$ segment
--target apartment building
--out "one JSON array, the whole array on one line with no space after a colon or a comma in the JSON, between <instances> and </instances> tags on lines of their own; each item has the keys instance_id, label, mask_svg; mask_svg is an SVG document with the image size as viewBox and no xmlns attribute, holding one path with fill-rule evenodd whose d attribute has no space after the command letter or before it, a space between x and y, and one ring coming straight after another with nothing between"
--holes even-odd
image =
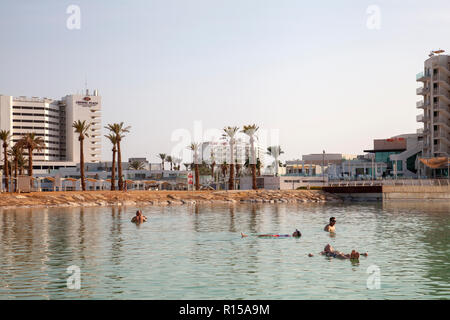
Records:
<instances>
[{"instance_id":1,"label":"apartment building","mask_svg":"<svg viewBox=\"0 0 450 320\"><path fill-rule=\"evenodd\" d=\"M422 123L423 127L418 129L418 133L423 134L423 141L422 158L448 157L450 153L450 56L442 54L443 50L431 52L429 59L424 62L424 71L417 74L416 80L424 85L416 90L416 94L424 98L417 102L417 109L423 109L423 113L417 116L417 122ZM424 168L426 175L430 176L431 172L431 168Z\"/></svg>"},{"instance_id":2,"label":"apartment building","mask_svg":"<svg viewBox=\"0 0 450 320\"><path fill-rule=\"evenodd\" d=\"M0 129L10 131L11 136L10 145L19 141L24 134L34 132L37 136L42 137L45 143L45 149L33 152L33 167L38 170L48 170L74 166L79 162L79 145L78 136L72 127L73 121L84 120L91 124L88 137L84 140L84 154L86 162L95 163L101 161L101 99L96 89L92 95L87 89L85 94L67 95L59 100L45 98L21 96L17 97L0 95Z\"/></svg>"},{"instance_id":3,"label":"apartment building","mask_svg":"<svg viewBox=\"0 0 450 320\"><path fill-rule=\"evenodd\" d=\"M210 162L212 158L217 164L226 163L230 164L231 155L229 142L225 141L209 141L207 142L203 142L201 146L201 157L202 161ZM243 165L250 156L251 147L249 142L243 139L238 138L236 141L233 148L235 162L239 164ZM255 144L256 157L260 159L262 166L260 167L264 167L265 155L265 150L261 145Z\"/></svg>"}]
</instances>

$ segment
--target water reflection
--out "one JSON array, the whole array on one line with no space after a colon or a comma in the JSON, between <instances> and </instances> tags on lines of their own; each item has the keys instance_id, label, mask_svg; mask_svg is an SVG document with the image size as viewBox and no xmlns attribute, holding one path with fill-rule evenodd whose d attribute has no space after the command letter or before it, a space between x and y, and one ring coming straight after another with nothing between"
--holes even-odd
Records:
<instances>
[{"instance_id":1,"label":"water reflection","mask_svg":"<svg viewBox=\"0 0 450 320\"><path fill-rule=\"evenodd\" d=\"M151 207L145 209L150 221L139 226L130 222L135 208L23 209L0 211L0 298L90 298L207 299L255 299L342 298L349 299L449 297L450 269L450 219L446 205L382 203L378 204L306 205L289 204L203 205L161 208ZM326 258L318 254L329 241L338 250L346 252L356 249L361 252L368 251L369 257L353 261ZM382 274L382 289L368 292L366 287L367 267L374 264L380 267ZM82 289L78 291L66 289L67 269L71 265L78 265L82 271ZM262 239L254 236L259 233L291 233L297 227L304 235L299 239ZM323 228L330 216L337 216L337 234L324 233ZM240 238L240 231L249 234L249 238ZM315 257L306 256L311 252Z\"/></svg>"}]
</instances>

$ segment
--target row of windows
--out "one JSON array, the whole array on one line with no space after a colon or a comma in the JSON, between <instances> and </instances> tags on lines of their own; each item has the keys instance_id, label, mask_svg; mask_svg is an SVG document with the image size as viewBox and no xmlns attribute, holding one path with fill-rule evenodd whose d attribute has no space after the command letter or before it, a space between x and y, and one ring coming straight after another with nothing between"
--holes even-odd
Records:
<instances>
[{"instance_id":1,"label":"row of windows","mask_svg":"<svg viewBox=\"0 0 450 320\"><path fill-rule=\"evenodd\" d=\"M42 120L28 120L14 119L13 122L20 122L24 123L22 122L29 123L45 123L49 124L58 125L59 127L60 123L59 122L55 122Z\"/></svg>"},{"instance_id":2,"label":"row of windows","mask_svg":"<svg viewBox=\"0 0 450 320\"><path fill-rule=\"evenodd\" d=\"M31 127L21 126L23 127L19 126L13 126L13 129L19 129L36 130L45 130L58 132L61 130L57 129L50 128L38 127Z\"/></svg>"},{"instance_id":3,"label":"row of windows","mask_svg":"<svg viewBox=\"0 0 450 320\"><path fill-rule=\"evenodd\" d=\"M25 113L21 113L13 112L13 115L18 116L25 116L42 117L46 117L60 120L65 118L65 117L61 115L62 116L57 116L41 114Z\"/></svg>"},{"instance_id":4,"label":"row of windows","mask_svg":"<svg viewBox=\"0 0 450 320\"><path fill-rule=\"evenodd\" d=\"M62 138L63 140L64 136L48 134L36 133L35 134L36 136L43 137L47 137ZM24 133L17 132L19 133L14 133L14 135L21 136L22 136L28 133L29 132L22 132Z\"/></svg>"},{"instance_id":5,"label":"row of windows","mask_svg":"<svg viewBox=\"0 0 450 320\"><path fill-rule=\"evenodd\" d=\"M56 113L60 113L60 110L50 109L52 108L39 107L21 106L13 106L13 109L32 110L44 110L51 111Z\"/></svg>"}]
</instances>

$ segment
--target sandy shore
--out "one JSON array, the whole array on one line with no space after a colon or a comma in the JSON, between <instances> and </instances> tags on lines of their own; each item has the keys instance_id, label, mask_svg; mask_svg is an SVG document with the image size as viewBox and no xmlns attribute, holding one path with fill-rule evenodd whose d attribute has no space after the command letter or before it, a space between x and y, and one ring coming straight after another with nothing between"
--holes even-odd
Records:
<instances>
[{"instance_id":1,"label":"sandy shore","mask_svg":"<svg viewBox=\"0 0 450 320\"><path fill-rule=\"evenodd\" d=\"M342 200L331 194L316 190L285 190L281 191L271 190L243 191L237 190L235 191L130 191L126 192L116 191L89 191L83 192L79 191L61 192L41 192L17 194L9 193L11 194L4 193L0 194L0 209L40 207L70 207L93 206L131 206L154 205L162 206L173 205L184 205L208 203L286 203L309 202L339 202Z\"/></svg>"}]
</instances>

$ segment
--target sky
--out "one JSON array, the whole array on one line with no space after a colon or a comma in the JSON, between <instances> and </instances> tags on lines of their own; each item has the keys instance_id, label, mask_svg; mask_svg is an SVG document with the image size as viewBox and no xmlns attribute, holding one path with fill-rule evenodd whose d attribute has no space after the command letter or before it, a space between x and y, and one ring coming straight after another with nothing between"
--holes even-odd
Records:
<instances>
[{"instance_id":1,"label":"sky","mask_svg":"<svg viewBox=\"0 0 450 320\"><path fill-rule=\"evenodd\" d=\"M406 133L415 133L418 127L415 90L419 85L415 79L430 51L440 48L450 50L450 0L333 1L265 0L110 0L68 1L58 0L28 1L2 0L0 6L0 95L51 97L55 99L84 90L86 79L88 88L97 89L103 100L102 125L122 121L132 129L122 143L123 157L144 157L156 163L158 153L171 153L185 143L185 139L174 139L180 131L196 140L195 128L220 130L224 127L257 123L268 145L279 144L285 152L280 160L299 159L303 154L327 152L332 153L359 154L373 146L373 140ZM71 4L80 8L79 28L68 28L74 12L66 13ZM112 147L103 138L102 160L110 160Z\"/></svg>"}]
</instances>

